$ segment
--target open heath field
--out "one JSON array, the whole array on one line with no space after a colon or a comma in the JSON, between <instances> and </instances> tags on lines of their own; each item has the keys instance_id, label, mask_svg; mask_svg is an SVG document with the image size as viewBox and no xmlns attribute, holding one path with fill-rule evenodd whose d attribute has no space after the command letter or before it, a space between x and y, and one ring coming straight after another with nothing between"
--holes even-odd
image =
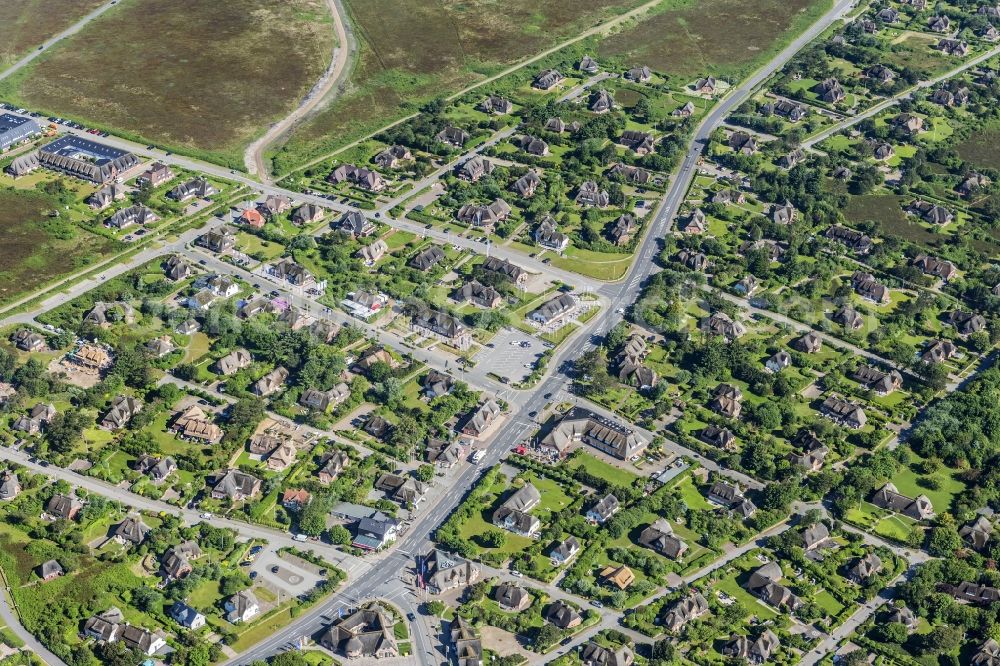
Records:
<instances>
[{"instance_id":1,"label":"open heath field","mask_svg":"<svg viewBox=\"0 0 1000 666\"><path fill-rule=\"evenodd\" d=\"M2 85L6 96L27 105L117 131L127 136L150 141L228 165L242 166L241 149L275 120L290 112L321 75L331 58L334 37L333 24L325 3L320 0L252 0L147 2L130 0L99 18Z\"/></svg>"},{"instance_id":2,"label":"open heath field","mask_svg":"<svg viewBox=\"0 0 1000 666\"><path fill-rule=\"evenodd\" d=\"M280 174L306 160L350 142L416 110L423 103L435 97L451 94L623 12L643 4L643 0L469 0L459 1L405 0L349 0L345 2L360 43L360 53L347 92L303 125L275 156L275 171Z\"/></svg>"},{"instance_id":3,"label":"open heath field","mask_svg":"<svg viewBox=\"0 0 1000 666\"><path fill-rule=\"evenodd\" d=\"M0 4L0 72L8 66L47 39L61 32L92 10L102 4L102 0L3 0Z\"/></svg>"},{"instance_id":4,"label":"open heath field","mask_svg":"<svg viewBox=\"0 0 1000 666\"><path fill-rule=\"evenodd\" d=\"M602 41L598 54L605 58L619 59L626 63L643 64L670 75L690 79L710 74L735 79L746 75L803 30L831 5L827 0L713 0L693 2L684 0L666 0L651 15Z\"/></svg>"},{"instance_id":5,"label":"open heath field","mask_svg":"<svg viewBox=\"0 0 1000 666\"><path fill-rule=\"evenodd\" d=\"M40 193L0 188L0 264L0 303L6 303L57 278L71 273L96 262L114 248L115 242L84 230L70 222L57 218L49 218L47 213L57 207L57 202Z\"/></svg>"}]
</instances>

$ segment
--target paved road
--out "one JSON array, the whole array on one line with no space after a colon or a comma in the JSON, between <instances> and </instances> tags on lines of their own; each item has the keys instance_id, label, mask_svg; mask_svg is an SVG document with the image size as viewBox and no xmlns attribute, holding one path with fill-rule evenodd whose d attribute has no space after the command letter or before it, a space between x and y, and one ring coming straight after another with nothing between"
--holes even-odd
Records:
<instances>
[{"instance_id":1,"label":"paved road","mask_svg":"<svg viewBox=\"0 0 1000 666\"><path fill-rule=\"evenodd\" d=\"M25 643L26 648L33 652L50 666L67 666L62 660L46 648L30 633L20 624L20 619L12 607L12 603L9 599L7 591L3 589L0 593L0 618L7 627Z\"/></svg>"},{"instance_id":2,"label":"paved road","mask_svg":"<svg viewBox=\"0 0 1000 666\"><path fill-rule=\"evenodd\" d=\"M269 170L264 160L264 154L267 148L315 109L320 102L329 102L334 98L330 93L335 89L342 90L350 70L348 64L357 56L358 44L349 21L345 19L346 13L338 0L326 0L334 22L336 41L330 63L320 79L309 92L296 109L282 120L272 125L266 133L247 147L244 158L246 166L250 174L256 174L264 183L271 184L272 180Z\"/></svg>"},{"instance_id":3,"label":"paved road","mask_svg":"<svg viewBox=\"0 0 1000 666\"><path fill-rule=\"evenodd\" d=\"M803 141L801 145L805 148L810 148L848 127L852 126L867 118L874 116L886 109L897 104L904 99L910 98L915 91L928 88L953 77L995 56L1000 55L1000 45L978 56L973 58L941 75L927 81L918 82L918 84L882 101L863 112L829 127Z\"/></svg>"},{"instance_id":4,"label":"paved road","mask_svg":"<svg viewBox=\"0 0 1000 666\"><path fill-rule=\"evenodd\" d=\"M204 521L197 510L178 507L161 501L144 497L131 492L127 489L59 467L32 462L24 451L16 451L7 447L0 447L0 459L14 462L36 473L63 480L72 485L114 500L129 508L156 513L164 512L179 516L188 524L193 525ZM323 558L350 573L357 573L371 569L370 562L341 552L326 544L311 541L304 545L294 540L288 532L216 516L208 520L213 526L231 529L242 537L267 541L272 547L289 547L313 549Z\"/></svg>"},{"instance_id":5,"label":"paved road","mask_svg":"<svg viewBox=\"0 0 1000 666\"><path fill-rule=\"evenodd\" d=\"M55 36L45 41L30 53L0 73L0 80L6 79L29 64L60 41L79 32L89 23L117 4L117 0L113 0L93 10L67 29Z\"/></svg>"},{"instance_id":6,"label":"paved road","mask_svg":"<svg viewBox=\"0 0 1000 666\"><path fill-rule=\"evenodd\" d=\"M637 259L624 280L616 285L603 288L600 293L610 296L613 305L583 328L588 335L581 334L562 346L550 366L559 370L563 359L575 358L595 343L588 333L606 331L622 318L617 309L634 302L640 292L642 283L654 269L652 261L660 237L665 234L688 187L708 137L730 112L750 95L755 87L787 62L797 51L846 13L853 5L852 0L840 0L829 12L741 86L736 87L706 118L696 133L695 140L637 253ZM329 621L323 618L350 599L368 598L396 570L388 561L403 563L400 559L424 552L431 546L431 534L461 501L479 475L479 471L497 463L515 443L521 442L535 430L534 423L519 420L515 409L510 421L488 446L487 454L480 467L469 467L454 481L451 490L432 507L427 507L403 539L398 542L389 558L351 583L347 591L336 595L316 609L230 662L244 664L270 656L293 644L300 636L317 634ZM555 394L566 386L568 378L557 370L532 391L522 393L517 403L537 405L545 404L545 394Z\"/></svg>"}]
</instances>

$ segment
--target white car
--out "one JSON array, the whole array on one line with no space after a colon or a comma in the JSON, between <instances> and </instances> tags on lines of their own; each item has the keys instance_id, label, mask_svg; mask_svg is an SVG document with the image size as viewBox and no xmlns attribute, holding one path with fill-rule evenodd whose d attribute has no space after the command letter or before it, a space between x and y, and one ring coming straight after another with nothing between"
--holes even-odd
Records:
<instances>
[{"instance_id":1,"label":"white car","mask_svg":"<svg viewBox=\"0 0 1000 666\"><path fill-rule=\"evenodd\" d=\"M293 540L294 540L298 542L305 542L309 539L308 538L305 534L300 533L293 535Z\"/></svg>"},{"instance_id":2,"label":"white car","mask_svg":"<svg viewBox=\"0 0 1000 666\"><path fill-rule=\"evenodd\" d=\"M474 451L471 457L471 461L475 464L480 463L485 456L485 451L483 450L479 449Z\"/></svg>"},{"instance_id":3,"label":"white car","mask_svg":"<svg viewBox=\"0 0 1000 666\"><path fill-rule=\"evenodd\" d=\"M200 518L204 520L208 520L213 518L213 514L209 512L204 512L199 515L199 519Z\"/></svg>"},{"instance_id":4,"label":"white car","mask_svg":"<svg viewBox=\"0 0 1000 666\"><path fill-rule=\"evenodd\" d=\"M523 575L522 573L515 569L510 569L510 573L512 576L520 578L524 576Z\"/></svg>"}]
</instances>

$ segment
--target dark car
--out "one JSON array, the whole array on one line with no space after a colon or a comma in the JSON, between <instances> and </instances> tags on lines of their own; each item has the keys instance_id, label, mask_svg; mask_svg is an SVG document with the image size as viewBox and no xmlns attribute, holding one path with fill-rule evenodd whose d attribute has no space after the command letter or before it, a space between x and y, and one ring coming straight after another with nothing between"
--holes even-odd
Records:
<instances>
[{"instance_id":1,"label":"dark car","mask_svg":"<svg viewBox=\"0 0 1000 666\"><path fill-rule=\"evenodd\" d=\"M415 621L416 618L413 612L408 612L406 616L409 621Z\"/></svg>"}]
</instances>

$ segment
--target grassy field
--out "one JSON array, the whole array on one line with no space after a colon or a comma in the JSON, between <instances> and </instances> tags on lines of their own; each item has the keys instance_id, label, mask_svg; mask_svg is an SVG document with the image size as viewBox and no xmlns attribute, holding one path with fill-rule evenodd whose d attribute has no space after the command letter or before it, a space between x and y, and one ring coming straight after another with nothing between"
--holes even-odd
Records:
<instances>
[{"instance_id":1,"label":"grassy field","mask_svg":"<svg viewBox=\"0 0 1000 666\"><path fill-rule=\"evenodd\" d=\"M103 0L6 0L0 4L0 70L4 69L38 45L67 28L90 11L103 4Z\"/></svg>"},{"instance_id":2,"label":"grassy field","mask_svg":"<svg viewBox=\"0 0 1000 666\"><path fill-rule=\"evenodd\" d=\"M712 0L708 3L682 0L664 0L654 15L603 41L598 54L603 58L615 58L627 63L642 64L674 76L691 79L709 74L733 78L744 76L755 66L790 40L791 35L802 30L831 4L825 0L753 0L746 2L735 0Z\"/></svg>"},{"instance_id":3,"label":"grassy field","mask_svg":"<svg viewBox=\"0 0 1000 666\"><path fill-rule=\"evenodd\" d=\"M442 3L431 0L411 0L402 12L396 0L346 0L346 4L360 41L359 56L348 92L304 125L275 156L275 170L282 174L302 162L336 148L416 110L419 105L435 97L456 92L576 34L613 15L642 4L640 0L549 0L542 4L528 0L510 0L501 4L492 0L470 0L459 3Z\"/></svg>"},{"instance_id":4,"label":"grassy field","mask_svg":"<svg viewBox=\"0 0 1000 666\"><path fill-rule=\"evenodd\" d=\"M14 100L55 114L77 118L232 166L242 166L242 147L274 120L287 114L319 78L332 56L333 24L322 3L305 0L235 0L228 2L175 1L167 3L149 3L129 0L94 22L3 83L3 92Z\"/></svg>"},{"instance_id":5,"label":"grassy field","mask_svg":"<svg viewBox=\"0 0 1000 666\"><path fill-rule=\"evenodd\" d=\"M47 212L55 208L55 203L44 195L28 191L0 189L0 255L0 303L8 302L59 277L76 271L94 263L113 249L114 242L68 223L47 216Z\"/></svg>"},{"instance_id":6,"label":"grassy field","mask_svg":"<svg viewBox=\"0 0 1000 666\"><path fill-rule=\"evenodd\" d=\"M982 130L971 133L968 138L959 143L956 147L961 158L974 166L1000 169L1000 151L998 147L1000 140L1000 124L991 124Z\"/></svg>"}]
</instances>

